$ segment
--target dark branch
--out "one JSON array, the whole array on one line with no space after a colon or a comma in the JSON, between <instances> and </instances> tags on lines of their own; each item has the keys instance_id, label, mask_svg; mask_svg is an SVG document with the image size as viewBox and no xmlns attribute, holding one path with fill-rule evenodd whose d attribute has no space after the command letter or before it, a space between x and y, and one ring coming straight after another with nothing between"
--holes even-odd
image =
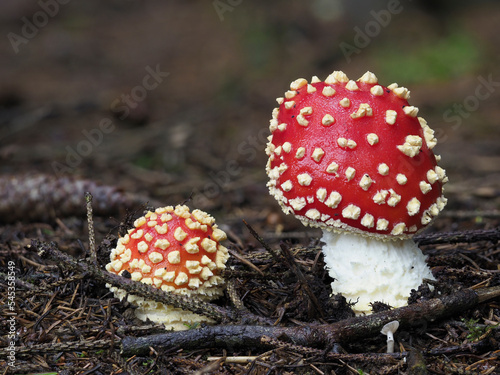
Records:
<instances>
[{"instance_id":1,"label":"dark branch","mask_svg":"<svg viewBox=\"0 0 500 375\"><path fill-rule=\"evenodd\" d=\"M90 191L94 199L93 206L94 215L121 215L127 210L137 209L147 203L159 207L159 202L154 201L147 197L126 193L115 186L102 185L90 180L74 178L65 176L61 177L47 174L26 174L24 175L12 175L0 176L0 191L2 198L0 202L0 222L12 223L18 220L27 221L52 221L57 217L80 216L85 215L84 194ZM31 194L35 190L39 194Z\"/></svg>"},{"instance_id":2,"label":"dark branch","mask_svg":"<svg viewBox=\"0 0 500 375\"><path fill-rule=\"evenodd\" d=\"M428 234L423 234L415 236L414 239L419 245L442 244L461 243L459 242L470 243L485 241L491 241L496 242L500 240L500 228L494 228L496 229L482 230L475 230L455 232Z\"/></svg>"},{"instance_id":3,"label":"dark branch","mask_svg":"<svg viewBox=\"0 0 500 375\"><path fill-rule=\"evenodd\" d=\"M381 327L390 321L398 320L402 328L421 324L427 321L433 321L447 317L471 308L478 304L500 296L500 287L493 287L481 290L464 289L452 295L430 300L404 307L365 316L356 317L329 324L294 327L234 325L227 325L211 326L193 330L160 334L144 337L126 337L121 340L122 354L126 356L147 354L152 346L157 349L177 346L187 349L194 349L218 347L230 349L266 346L262 339L265 336L273 340L279 340L303 346L316 347L328 347L334 343L347 343L379 334Z\"/></svg>"},{"instance_id":4,"label":"dark branch","mask_svg":"<svg viewBox=\"0 0 500 375\"><path fill-rule=\"evenodd\" d=\"M40 256L57 261L64 267L71 270L85 274L99 281L116 286L132 294L141 296L147 299L152 300L177 307L210 317L218 322L236 320L237 316L235 312L213 304L202 301L193 297L187 298L183 296L172 294L139 282L135 282L126 278L104 271L93 265L83 261L79 262L72 257L59 251L54 243L49 244L38 240L32 240L32 246L38 250Z\"/></svg>"}]
</instances>

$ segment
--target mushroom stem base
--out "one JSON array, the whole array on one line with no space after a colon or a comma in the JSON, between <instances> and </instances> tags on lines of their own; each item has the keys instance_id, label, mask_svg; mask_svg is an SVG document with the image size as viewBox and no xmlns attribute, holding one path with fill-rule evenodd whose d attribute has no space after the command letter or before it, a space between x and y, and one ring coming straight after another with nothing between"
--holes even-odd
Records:
<instances>
[{"instance_id":1,"label":"mushroom stem base","mask_svg":"<svg viewBox=\"0 0 500 375\"><path fill-rule=\"evenodd\" d=\"M164 324L166 330L172 330L176 331L187 330L196 327L196 325L201 323L210 324L214 324L215 321L207 317L200 315L168 305L158 303L155 308L150 307L146 308L142 307L138 307L135 311L136 317L142 321L146 321L149 320L155 323Z\"/></svg>"},{"instance_id":2,"label":"mushroom stem base","mask_svg":"<svg viewBox=\"0 0 500 375\"><path fill-rule=\"evenodd\" d=\"M324 230L322 240L326 244L322 247L326 267L329 271L330 276L335 279L331 285L333 294L341 293L349 302L358 302L352 307L356 314L371 314L371 302L383 302L393 307L406 306L408 298L412 289L416 289L421 285L424 278L435 280L426 262L426 258L413 240L390 240L386 241L350 234L339 234Z\"/></svg>"}]
</instances>

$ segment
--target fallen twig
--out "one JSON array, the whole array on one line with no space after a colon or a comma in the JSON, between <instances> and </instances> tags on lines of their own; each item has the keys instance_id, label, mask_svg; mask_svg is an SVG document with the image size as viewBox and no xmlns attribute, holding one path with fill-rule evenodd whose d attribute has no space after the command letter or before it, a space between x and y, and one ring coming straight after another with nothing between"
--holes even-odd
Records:
<instances>
[{"instance_id":1,"label":"fallen twig","mask_svg":"<svg viewBox=\"0 0 500 375\"><path fill-rule=\"evenodd\" d=\"M281 243L280 246L284 257L288 267L292 270L298 279L300 284L308 296L311 302L322 318L326 317L320 304L316 297L312 291L306 279L291 252L289 248L285 243Z\"/></svg>"},{"instance_id":2,"label":"fallen twig","mask_svg":"<svg viewBox=\"0 0 500 375\"><path fill-rule=\"evenodd\" d=\"M280 258L278 254L272 247L268 245L265 241L253 228L253 227L244 220L243 221L243 222L248 229L252 235L267 251L272 257L276 263L280 263Z\"/></svg>"},{"instance_id":3,"label":"fallen twig","mask_svg":"<svg viewBox=\"0 0 500 375\"><path fill-rule=\"evenodd\" d=\"M379 364L392 364L396 363L396 360L405 357L408 353L361 353L357 354L347 353L336 353L332 351L327 351L323 348L319 349L309 347L305 347L278 340L272 339L268 337L262 337L262 344L268 344L274 347L291 351L305 355L310 356L323 357L328 360L339 360L359 362L370 362Z\"/></svg>"},{"instance_id":4,"label":"fallen twig","mask_svg":"<svg viewBox=\"0 0 500 375\"><path fill-rule=\"evenodd\" d=\"M43 354L65 352L83 351L104 349L108 349L113 345L113 341L110 339L101 339L99 340L93 340L69 342L38 344L29 346L15 347L16 356L22 357L29 356L31 357L37 354ZM10 352L3 348L0 351L0 358L6 358ZM115 341L118 340L115 336Z\"/></svg>"},{"instance_id":5,"label":"fallen twig","mask_svg":"<svg viewBox=\"0 0 500 375\"><path fill-rule=\"evenodd\" d=\"M450 346L439 348L430 349L425 353L428 355L450 355L460 353L466 353L479 354L487 352L493 350L498 349L498 344L495 340L490 337L487 337L481 340L473 342L468 342L461 345Z\"/></svg>"},{"instance_id":6,"label":"fallen twig","mask_svg":"<svg viewBox=\"0 0 500 375\"><path fill-rule=\"evenodd\" d=\"M221 307L217 305L203 301L193 296L188 297L166 292L148 285L125 278L102 270L96 266L88 262L82 261L78 261L74 258L58 250L55 243L48 243L37 240L32 240L32 245L38 252L40 256L57 261L62 266L66 268L86 275L94 279L120 288L134 295L137 295L149 300L153 300L159 302L197 313L211 318L218 322L234 322L239 320L251 323L272 324L269 319L255 315L245 310L238 311Z\"/></svg>"},{"instance_id":7,"label":"fallen twig","mask_svg":"<svg viewBox=\"0 0 500 375\"><path fill-rule=\"evenodd\" d=\"M95 238L93 218L93 212L92 203L93 197L90 192L85 192L86 203L87 213L87 217L89 236L89 243L90 257L93 264L97 266L97 256L95 242Z\"/></svg>"},{"instance_id":8,"label":"fallen twig","mask_svg":"<svg viewBox=\"0 0 500 375\"><path fill-rule=\"evenodd\" d=\"M67 177L58 177L46 174L27 174L23 175L12 175L0 176L0 222L11 223L18 220L27 221L48 221L53 220L57 217L80 216L85 215L85 207L83 203L84 192L91 192L94 199L94 204L93 208L96 215L110 215L124 213L127 209L131 210L148 203L154 206L162 205L146 197L127 193L114 186L102 185L90 180Z\"/></svg>"},{"instance_id":9,"label":"fallen twig","mask_svg":"<svg viewBox=\"0 0 500 375\"><path fill-rule=\"evenodd\" d=\"M470 243L484 241L493 241L495 242L500 240L500 228L493 228L495 229L481 230L474 230L455 232L428 234L417 235L414 239L419 245L442 244L461 243L459 242Z\"/></svg>"},{"instance_id":10,"label":"fallen twig","mask_svg":"<svg viewBox=\"0 0 500 375\"><path fill-rule=\"evenodd\" d=\"M73 275L72 276L63 278L52 283L42 285L39 287L35 287L31 284L27 284L33 286L24 293L24 298L28 298L35 295L43 293L50 292L52 295L56 289L60 287L68 284L75 281L81 280L85 276L81 274Z\"/></svg>"},{"instance_id":11,"label":"fallen twig","mask_svg":"<svg viewBox=\"0 0 500 375\"><path fill-rule=\"evenodd\" d=\"M425 301L408 306L364 316L355 317L330 324L303 326L297 327L234 325L223 325L206 327L193 330L153 335L145 337L124 337L121 342L122 354L127 356L134 355L146 355L152 347L156 348L179 347L186 349L194 349L220 347L224 348L255 347L262 346L262 337L266 336L272 339L291 342L297 345L315 347L327 347L335 343L345 343L354 341L379 334L381 327L390 321L398 320L402 327L412 326L416 324L421 325L422 321L433 321L462 312L473 307L478 304L500 296L500 286L479 290L464 289L451 295Z\"/></svg>"},{"instance_id":12,"label":"fallen twig","mask_svg":"<svg viewBox=\"0 0 500 375\"><path fill-rule=\"evenodd\" d=\"M59 262L60 265L68 269L85 274L94 279L120 288L132 294L141 296L145 298L177 307L210 317L218 322L227 321L236 321L237 315L234 311L212 304L208 303L192 297L188 298L183 296L165 292L161 290L139 282L135 282L129 279L104 271L93 265L84 261L79 262L72 257L58 250L56 244L52 243L47 243L37 240L33 240L32 245L38 252L41 257L48 258Z\"/></svg>"}]
</instances>

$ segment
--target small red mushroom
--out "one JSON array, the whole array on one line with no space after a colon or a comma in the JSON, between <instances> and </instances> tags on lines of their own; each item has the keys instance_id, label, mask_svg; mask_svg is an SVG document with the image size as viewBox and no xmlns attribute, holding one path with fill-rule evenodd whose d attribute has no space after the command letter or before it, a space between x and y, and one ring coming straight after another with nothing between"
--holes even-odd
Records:
<instances>
[{"instance_id":1,"label":"small red mushroom","mask_svg":"<svg viewBox=\"0 0 500 375\"><path fill-rule=\"evenodd\" d=\"M179 205L159 208L135 220L134 227L123 237L119 238L117 246L110 254L110 262L106 267L107 271L120 275L130 275L132 280L141 282L172 293L197 296L208 301L222 295L224 282L220 275L229 256L228 251L220 242L226 239L226 234L218 228L213 217L203 211L197 210L190 211L187 206ZM165 323L167 328L180 329L188 329L185 324L192 325L197 322L212 322L209 318L159 303L144 300L135 296L128 296L128 300L139 306L136 310L136 315L142 320L149 319L153 321ZM123 299L127 292L115 287L110 288L118 298Z\"/></svg>"},{"instance_id":2,"label":"small red mushroom","mask_svg":"<svg viewBox=\"0 0 500 375\"><path fill-rule=\"evenodd\" d=\"M408 103L409 90L396 84L385 87L379 84L375 75L369 71L356 81L350 80L343 72L336 71L323 82L314 76L310 84L304 79L294 80L283 98L277 98L279 107L274 110L270 126L271 136L265 152L269 157L267 168L270 193L276 198L285 213L292 213L305 224L323 229L325 261L335 281L332 285L333 290L358 301L354 309L360 312L368 312L370 302L381 300L394 306L405 304L412 288L417 288L424 278L433 278L422 254L412 240L404 241L427 226L446 204L446 200L442 195L442 188L447 179L445 172L436 162L440 159L431 152L437 142L433 131L422 118L417 117L418 109ZM395 259L392 266L388 257ZM369 275L363 280L360 275ZM402 256L406 262L398 261ZM381 254L375 254L377 247Z\"/></svg>"}]
</instances>

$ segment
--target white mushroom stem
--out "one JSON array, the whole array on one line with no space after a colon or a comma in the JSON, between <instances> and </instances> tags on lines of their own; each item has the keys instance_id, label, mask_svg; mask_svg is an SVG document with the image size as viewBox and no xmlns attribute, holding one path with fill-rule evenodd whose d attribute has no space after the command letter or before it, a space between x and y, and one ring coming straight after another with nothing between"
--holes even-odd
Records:
<instances>
[{"instance_id":1,"label":"white mushroom stem","mask_svg":"<svg viewBox=\"0 0 500 375\"><path fill-rule=\"evenodd\" d=\"M399 322L397 321L393 321L388 323L382 328L381 333L387 336L387 353L393 353L394 351L394 332L396 332L399 326Z\"/></svg>"},{"instance_id":2,"label":"white mushroom stem","mask_svg":"<svg viewBox=\"0 0 500 375\"><path fill-rule=\"evenodd\" d=\"M390 332L387 333L387 353L393 353L394 351L394 339L393 332L388 331Z\"/></svg>"},{"instance_id":3,"label":"white mushroom stem","mask_svg":"<svg viewBox=\"0 0 500 375\"><path fill-rule=\"evenodd\" d=\"M405 240L390 240L384 241L373 238L347 233L340 234L324 230L322 240L325 244L322 249L325 263L331 277L335 279L331 285L333 294L341 293L349 301L357 303L352 307L357 315L372 313L370 303L377 302L383 302L393 307L405 306L412 289L417 289L422 283L424 278L435 280L426 262L426 258L416 244L411 239Z\"/></svg>"}]
</instances>

